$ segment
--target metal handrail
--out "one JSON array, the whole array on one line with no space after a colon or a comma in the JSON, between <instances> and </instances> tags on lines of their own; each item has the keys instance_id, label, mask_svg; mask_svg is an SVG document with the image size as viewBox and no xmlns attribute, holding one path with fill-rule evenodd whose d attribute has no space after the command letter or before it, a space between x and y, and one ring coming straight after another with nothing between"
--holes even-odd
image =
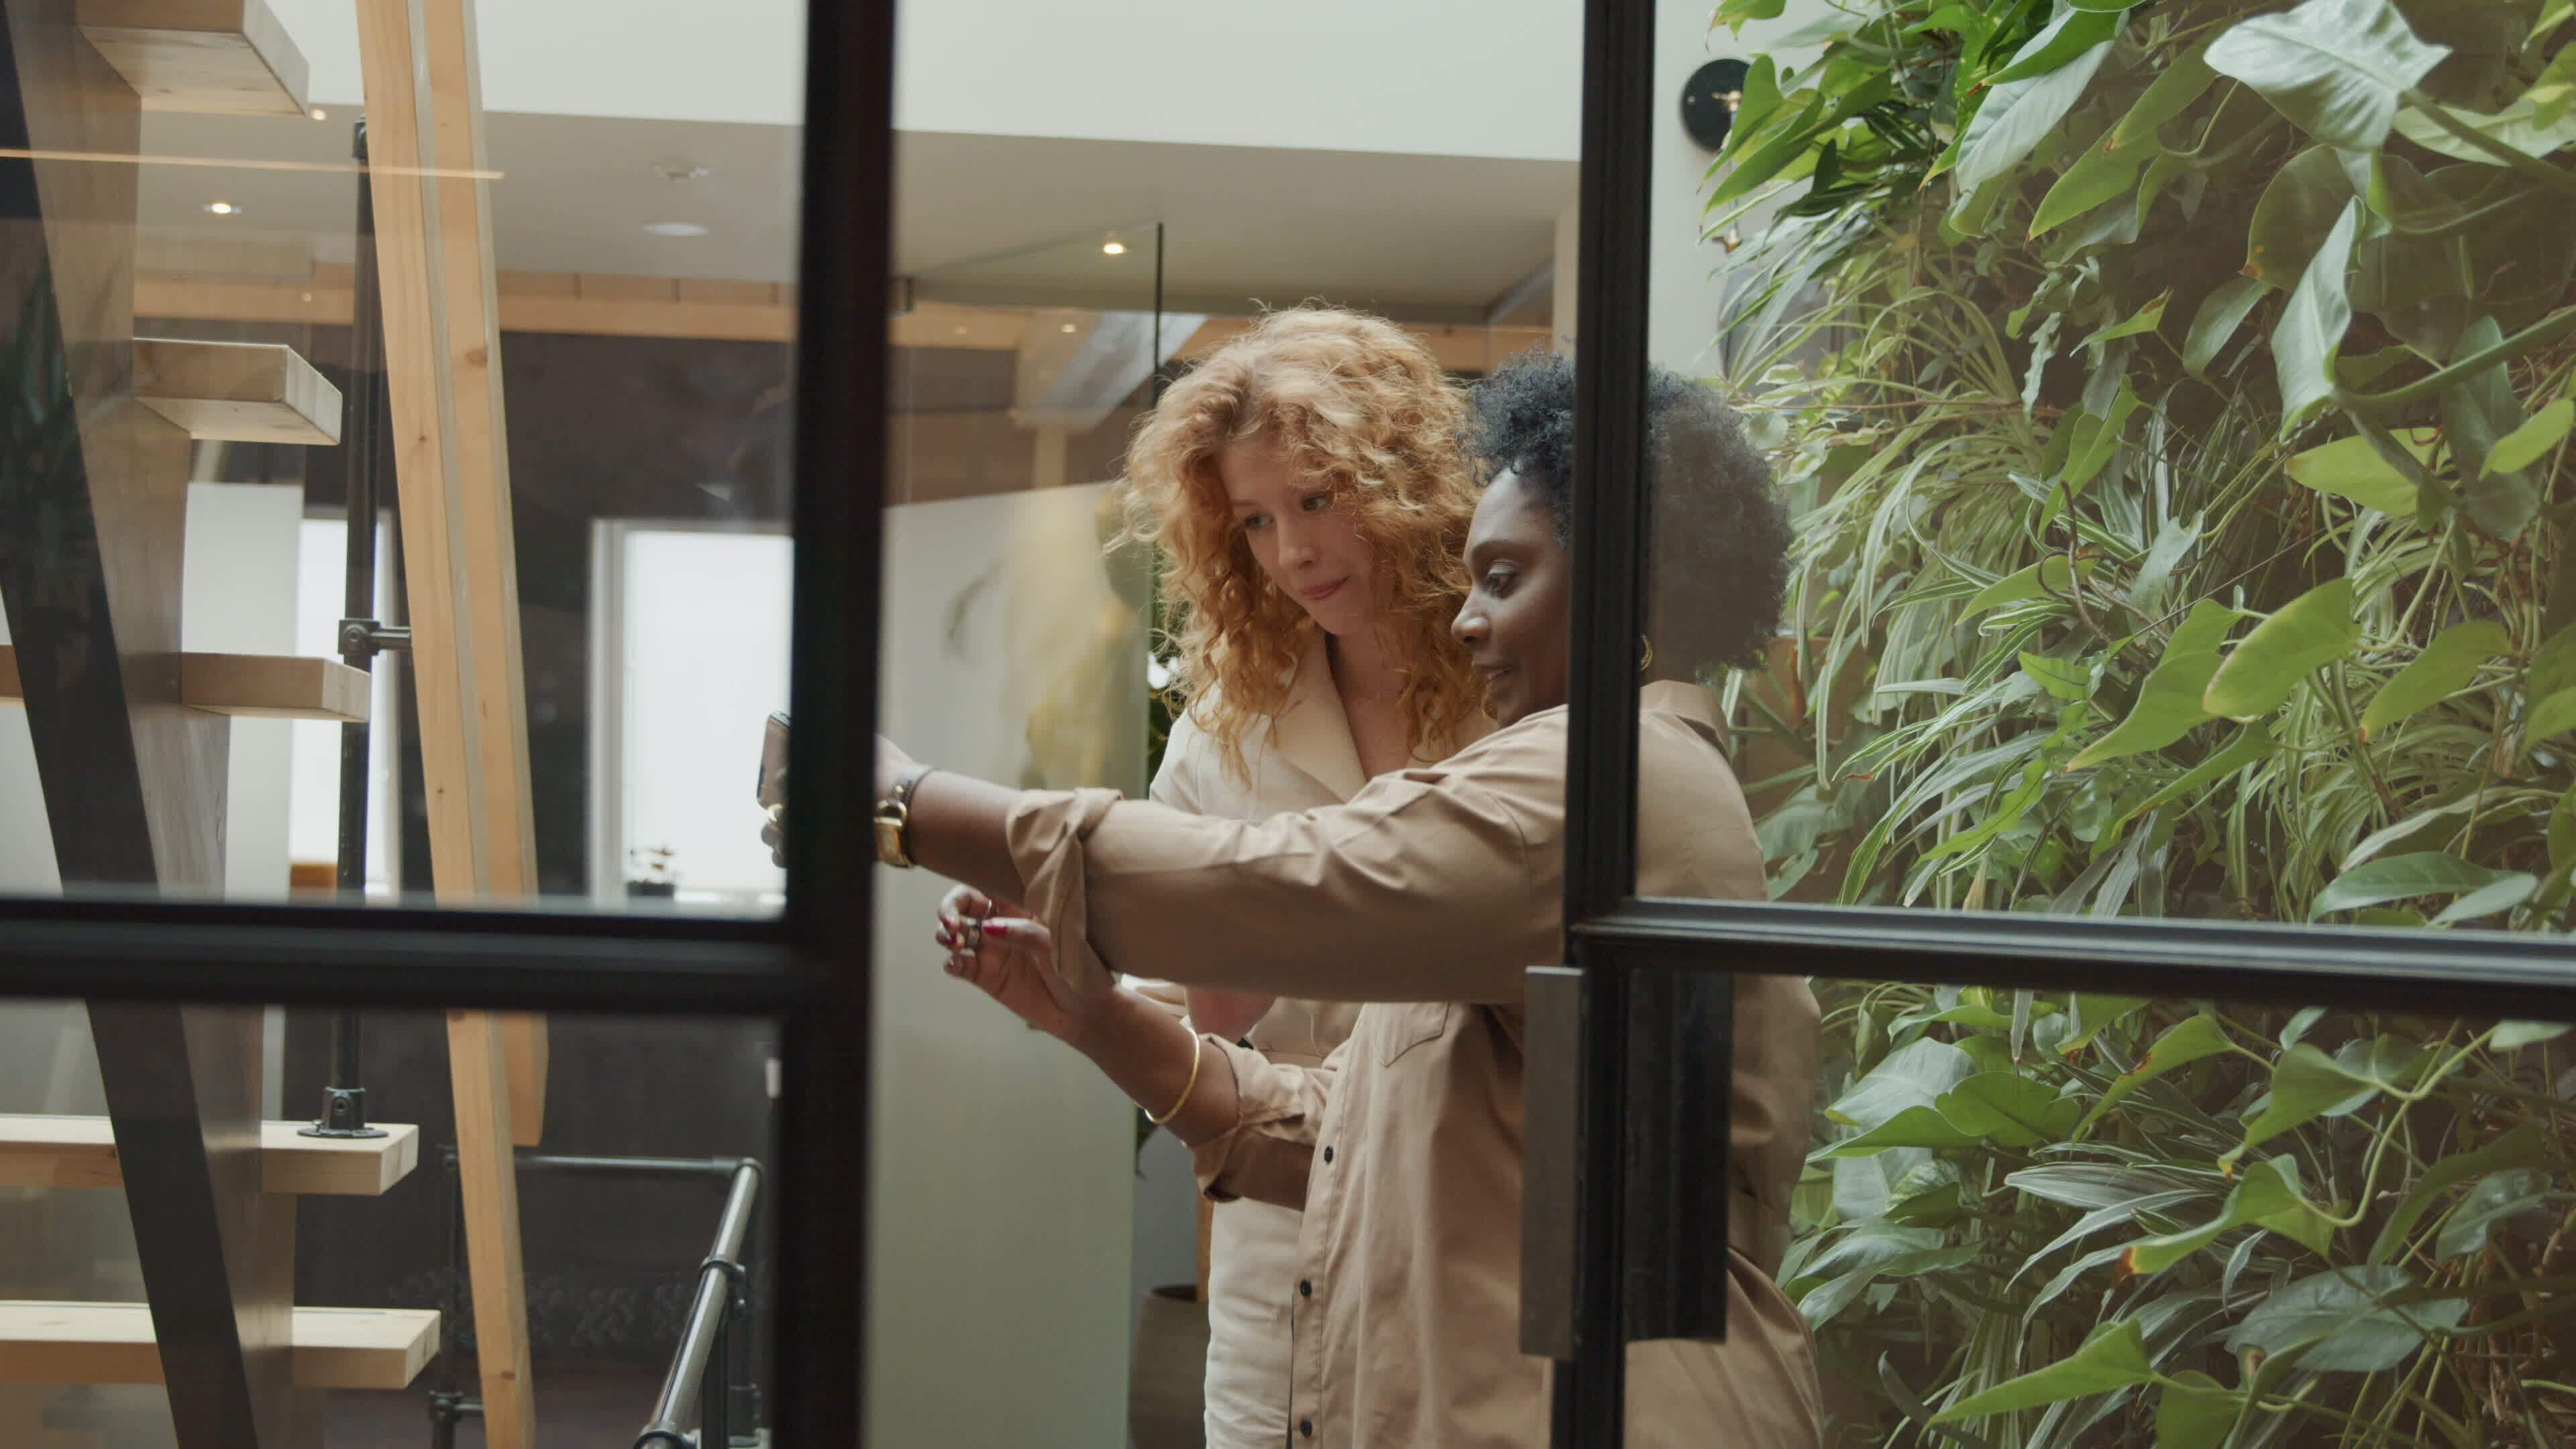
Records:
<instances>
[{"instance_id":1,"label":"metal handrail","mask_svg":"<svg viewBox=\"0 0 2576 1449\"><path fill-rule=\"evenodd\" d=\"M661 1444L677 1449L724 1449L725 1394L704 1394L711 1372L721 1373L733 1318L744 1307L745 1272L742 1248L752 1223L762 1172L757 1160L743 1159L735 1169L711 1253L701 1266L697 1294L652 1417L635 1439L635 1449ZM694 1436L683 1427L699 1419L702 1402L711 1423L699 1425L702 1432Z\"/></svg>"}]
</instances>

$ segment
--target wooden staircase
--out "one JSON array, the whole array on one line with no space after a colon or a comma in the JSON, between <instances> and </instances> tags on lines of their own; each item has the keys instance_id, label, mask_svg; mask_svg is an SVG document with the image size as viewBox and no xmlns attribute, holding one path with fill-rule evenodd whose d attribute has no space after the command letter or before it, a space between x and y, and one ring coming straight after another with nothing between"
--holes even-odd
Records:
<instances>
[{"instance_id":1,"label":"wooden staircase","mask_svg":"<svg viewBox=\"0 0 2576 1449\"><path fill-rule=\"evenodd\" d=\"M65 886L209 895L221 890L228 716L255 715L364 720L367 676L334 660L179 653L177 633L190 445L200 439L328 446L340 440L341 396L291 347L136 338L131 314L138 184L142 110L303 115L307 62L262 0L0 0L0 64L15 71L0 98L0 192L34 198L39 214L0 230L0 316L15 324L16 371L0 394L0 580L15 640L0 652L0 702L26 707ZM88 1008L109 1117L0 1116L0 1188L125 1192L147 1303L0 1301L0 1384L164 1384L179 1449L283 1449L306 1440L315 1421L296 1397L313 1389L406 1387L438 1349L436 1311L292 1306L295 1203L301 1194L382 1195L418 1165L418 1129L391 1125L381 1139L306 1139L293 1123L257 1121L263 1055L256 1011L94 1001ZM0 1394L0 1445L58 1443L55 1430L10 1418L28 1394ZM36 548L4 546L37 518L58 532Z\"/></svg>"}]
</instances>

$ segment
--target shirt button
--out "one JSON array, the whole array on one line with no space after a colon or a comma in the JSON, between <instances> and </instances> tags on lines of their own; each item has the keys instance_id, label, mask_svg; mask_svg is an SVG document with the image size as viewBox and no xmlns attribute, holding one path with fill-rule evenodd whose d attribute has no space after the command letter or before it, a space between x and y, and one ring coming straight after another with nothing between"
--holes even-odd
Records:
<instances>
[{"instance_id":1,"label":"shirt button","mask_svg":"<svg viewBox=\"0 0 2576 1449\"><path fill-rule=\"evenodd\" d=\"M1312 1291L1311 1280L1300 1280L1299 1289L1301 1296L1311 1297Z\"/></svg>"},{"instance_id":2,"label":"shirt button","mask_svg":"<svg viewBox=\"0 0 2576 1449\"><path fill-rule=\"evenodd\" d=\"M1302 1436L1311 1438L1313 1431L1311 1419L1302 1418L1299 1422L1299 1431Z\"/></svg>"},{"instance_id":3,"label":"shirt button","mask_svg":"<svg viewBox=\"0 0 2576 1449\"><path fill-rule=\"evenodd\" d=\"M1330 1145L1323 1148L1322 1155L1323 1161L1328 1164L1334 1160L1334 1150Z\"/></svg>"}]
</instances>

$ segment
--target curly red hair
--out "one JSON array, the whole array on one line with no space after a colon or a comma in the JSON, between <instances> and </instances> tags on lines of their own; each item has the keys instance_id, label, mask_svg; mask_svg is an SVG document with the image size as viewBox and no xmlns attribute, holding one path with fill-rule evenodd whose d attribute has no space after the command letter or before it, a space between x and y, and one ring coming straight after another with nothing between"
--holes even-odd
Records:
<instances>
[{"instance_id":1,"label":"curly red hair","mask_svg":"<svg viewBox=\"0 0 2576 1449\"><path fill-rule=\"evenodd\" d=\"M1340 309L1305 307L1270 313L1169 388L1130 444L1124 483L1127 538L1159 545L1169 561L1161 586L1178 658L1172 690L1216 744L1231 773L1245 777L1244 738L1253 724L1285 708L1296 664L1318 625L1261 572L1218 475L1217 457L1228 443L1267 436L1283 447L1308 476L1327 480L1376 556L1381 625L1405 674L1399 697L1414 749L1453 737L1482 703L1467 657L1448 630L1468 587L1461 553L1476 502L1475 480L1458 442L1466 419L1464 397L1424 343L1382 318Z\"/></svg>"}]
</instances>

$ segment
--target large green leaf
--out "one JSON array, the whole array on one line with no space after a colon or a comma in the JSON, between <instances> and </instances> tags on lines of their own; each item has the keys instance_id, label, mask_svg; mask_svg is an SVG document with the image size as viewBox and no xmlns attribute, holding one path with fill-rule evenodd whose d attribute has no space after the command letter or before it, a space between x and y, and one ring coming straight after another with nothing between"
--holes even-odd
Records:
<instances>
[{"instance_id":1,"label":"large green leaf","mask_svg":"<svg viewBox=\"0 0 2576 1449\"><path fill-rule=\"evenodd\" d=\"M2267 291L2263 283L2253 277L2239 276L2228 279L2209 294L2196 313L2187 333L2183 356L2186 369L2195 376L2202 375Z\"/></svg>"},{"instance_id":2,"label":"large green leaf","mask_svg":"<svg viewBox=\"0 0 2576 1449\"><path fill-rule=\"evenodd\" d=\"M2334 363L2353 315L2345 286L2363 209L2357 197L2349 201L2292 292L2273 331L2274 362L2283 404L2282 431L2286 434L2302 424L2331 397L2335 386Z\"/></svg>"},{"instance_id":3,"label":"large green leaf","mask_svg":"<svg viewBox=\"0 0 2576 1449\"><path fill-rule=\"evenodd\" d=\"M2205 61L2205 47L2197 47L2171 59L2113 128L2103 146L2114 153L2154 139L2157 126L2179 114L2202 95L2217 76Z\"/></svg>"},{"instance_id":4,"label":"large green leaf","mask_svg":"<svg viewBox=\"0 0 2576 1449\"><path fill-rule=\"evenodd\" d=\"M1827 1110L1831 1118L1866 1130L1880 1127L1909 1107L1933 1108L1938 1097L1974 1073L1975 1065L1966 1052L1948 1043L1925 1038L1894 1051L1858 1081Z\"/></svg>"},{"instance_id":5,"label":"large green leaf","mask_svg":"<svg viewBox=\"0 0 2576 1449\"><path fill-rule=\"evenodd\" d=\"M2129 1246L2121 1260L2129 1273L2151 1275L2207 1247L2228 1232L2251 1225L2278 1232L2322 1255L2331 1241L2333 1224L2297 1190L2293 1159L2278 1156L2247 1169L2215 1218L2197 1228L2141 1239Z\"/></svg>"},{"instance_id":6,"label":"large green leaf","mask_svg":"<svg viewBox=\"0 0 2576 1449\"><path fill-rule=\"evenodd\" d=\"M2260 1350L2271 1357L2311 1344L2299 1358L2300 1367L2315 1371L2378 1372L2397 1367L2422 1346L2428 1332L2457 1326L2466 1313L2467 1302L2456 1298L2394 1306L2388 1301L2418 1286L2413 1276L2393 1265L2366 1264L2340 1267L2299 1280L2269 1295L2230 1333L2226 1346L2232 1351Z\"/></svg>"},{"instance_id":7,"label":"large green leaf","mask_svg":"<svg viewBox=\"0 0 2576 1449\"><path fill-rule=\"evenodd\" d=\"M2359 728L2363 739L2465 687L2487 661L2503 653L2510 646L2506 628L2493 620L2474 620L2455 625L2435 637L2419 654L2377 691L2362 714Z\"/></svg>"},{"instance_id":8,"label":"large green leaf","mask_svg":"<svg viewBox=\"0 0 2576 1449\"><path fill-rule=\"evenodd\" d=\"M2111 47L2103 40L2044 74L1992 86L1961 139L1956 181L1963 206L1985 186L2019 166L2042 139L2051 133L2083 96Z\"/></svg>"},{"instance_id":9,"label":"large green leaf","mask_svg":"<svg viewBox=\"0 0 2576 1449\"><path fill-rule=\"evenodd\" d=\"M2576 687L2556 691L2540 698L2532 707L2524 723L2523 745L2527 749L2576 727Z\"/></svg>"},{"instance_id":10,"label":"large green leaf","mask_svg":"<svg viewBox=\"0 0 2576 1449\"><path fill-rule=\"evenodd\" d=\"M1969 1147L1981 1139L1955 1126L1935 1106L1907 1106L1881 1124L1857 1136L1843 1140L1815 1156L1822 1160L1869 1157L1899 1147L1950 1149Z\"/></svg>"},{"instance_id":11,"label":"large green leaf","mask_svg":"<svg viewBox=\"0 0 2576 1449\"><path fill-rule=\"evenodd\" d=\"M2452 1188L2479 1175L2541 1161L2549 1145L2538 1122L2525 1120L2496 1140L2470 1152L2449 1154L2433 1160L2415 1179L2378 1234L2367 1257L2370 1262L2393 1262L2417 1223Z\"/></svg>"},{"instance_id":12,"label":"large green leaf","mask_svg":"<svg viewBox=\"0 0 2576 1449\"><path fill-rule=\"evenodd\" d=\"M2236 617L2236 611L2204 598L2174 633L2158 663L2141 684L2133 707L2117 726L2076 755L2065 767L2068 771L2164 747L2212 717L2201 700L2220 664L2218 645Z\"/></svg>"},{"instance_id":13,"label":"large green leaf","mask_svg":"<svg viewBox=\"0 0 2576 1449\"><path fill-rule=\"evenodd\" d=\"M2550 1200L2546 1176L2524 1169L2497 1171L2480 1180L2454 1209L2438 1236L2435 1255L2437 1261L2447 1261L2480 1252L2487 1246L2491 1229L2496 1223L2545 1204Z\"/></svg>"},{"instance_id":14,"label":"large green leaf","mask_svg":"<svg viewBox=\"0 0 2576 1449\"><path fill-rule=\"evenodd\" d=\"M2362 1053L2331 1057L2312 1044L2303 1041L2289 1048L2273 1066L2269 1097L2262 1109L2246 1122L2241 1151L2317 1118L2348 1115L2385 1090L2404 1087L2421 1057L2403 1051L2384 1061Z\"/></svg>"},{"instance_id":15,"label":"large green leaf","mask_svg":"<svg viewBox=\"0 0 2576 1449\"><path fill-rule=\"evenodd\" d=\"M1809 154L1816 128L1826 113L1825 98L1803 91L1778 107L1767 121L1742 137L1742 149L1729 145L1738 157L1725 177L1711 191L1703 207L1713 210L1788 172L1792 162Z\"/></svg>"},{"instance_id":16,"label":"large green leaf","mask_svg":"<svg viewBox=\"0 0 2576 1449\"><path fill-rule=\"evenodd\" d=\"M2197 1371L2185 1370L2167 1379L2158 1397L2155 1424L2155 1449L2206 1449L2223 1441L2238 1416L2245 1395L2224 1388L2213 1378Z\"/></svg>"},{"instance_id":17,"label":"large green leaf","mask_svg":"<svg viewBox=\"0 0 2576 1449\"><path fill-rule=\"evenodd\" d=\"M2095 559L2082 557L2072 564L2062 555L2053 555L2043 561L1996 580L1968 599L1962 606L1962 613L1971 615L2005 604L2050 594L2063 595L2072 592L2072 580L2090 577L2095 567Z\"/></svg>"},{"instance_id":18,"label":"large green leaf","mask_svg":"<svg viewBox=\"0 0 2576 1449\"><path fill-rule=\"evenodd\" d=\"M2523 424L2497 440L2489 450L2483 470L2490 473L2518 472L2534 464L2566 437L2572 424L2576 424L2576 401L2562 396L2545 405Z\"/></svg>"},{"instance_id":19,"label":"large green leaf","mask_svg":"<svg viewBox=\"0 0 2576 1449\"><path fill-rule=\"evenodd\" d=\"M2134 1319L2125 1318L2099 1326L2075 1352L2062 1360L1970 1396L1941 1411L1931 1422L1941 1424L1983 1415L2010 1412L2154 1381L2158 1376L2147 1355L2140 1327Z\"/></svg>"},{"instance_id":20,"label":"large green leaf","mask_svg":"<svg viewBox=\"0 0 2576 1449\"><path fill-rule=\"evenodd\" d=\"M2006 65L1985 79L1990 86L2000 86L2049 74L2111 39L2119 24L2118 13L2069 8L2058 14L2018 50Z\"/></svg>"},{"instance_id":21,"label":"large green leaf","mask_svg":"<svg viewBox=\"0 0 2576 1449\"><path fill-rule=\"evenodd\" d=\"M2204 691L2203 706L2211 713L2247 721L2278 707L2310 671L2349 655L2358 642L2359 630L2354 615L2354 587L2348 578L2335 578L2310 590L2266 618L2226 657Z\"/></svg>"},{"instance_id":22,"label":"large green leaf","mask_svg":"<svg viewBox=\"0 0 2576 1449\"><path fill-rule=\"evenodd\" d=\"M2307 449L2289 459L2285 468L2292 480L2313 490L2339 496L2397 518L2413 518L2421 495L2417 483L2388 460L2367 436L2357 435ZM2427 459L2440 438L2436 429L2400 429L2394 436L2421 461Z\"/></svg>"},{"instance_id":23,"label":"large green leaf","mask_svg":"<svg viewBox=\"0 0 2576 1449\"><path fill-rule=\"evenodd\" d=\"M2276 288L2294 288L2355 195L2337 152L2327 146L2311 146L2292 158L2267 183L2250 221L2244 275Z\"/></svg>"},{"instance_id":24,"label":"large green leaf","mask_svg":"<svg viewBox=\"0 0 2576 1449\"><path fill-rule=\"evenodd\" d=\"M2532 521L2540 506L2539 492L2526 473L2499 470L2490 465L2491 452L2502 440L2519 430L2527 421L2505 366L2499 362L2442 390L2441 411L2461 477L2463 508L2472 522L2499 541L2512 541ZM2501 343L2502 330L2493 316L2481 317L2462 332L2455 362Z\"/></svg>"},{"instance_id":25,"label":"large green leaf","mask_svg":"<svg viewBox=\"0 0 2576 1449\"><path fill-rule=\"evenodd\" d=\"M2470 863L2440 852L2420 852L2376 859L2338 876L2318 892L2308 915L2312 921L2334 912L2426 896L2457 896L2492 885L2515 874Z\"/></svg>"},{"instance_id":26,"label":"large green leaf","mask_svg":"<svg viewBox=\"0 0 2576 1449\"><path fill-rule=\"evenodd\" d=\"M2494 114L2479 113L2441 106L2444 116L2476 133L2530 157L2546 156L2576 142L2576 112L2553 108L2527 95ZM2425 148L2459 160L2494 166L2509 165L2506 159L2461 138L2419 109L2409 109L2396 117L2395 128L2403 137Z\"/></svg>"},{"instance_id":27,"label":"large green leaf","mask_svg":"<svg viewBox=\"0 0 2576 1449\"><path fill-rule=\"evenodd\" d=\"M2081 1104L2032 1079L2007 1071L1989 1071L1970 1076L1939 1100L1939 1113L1958 1130L2011 1147L2027 1147L2065 1137L2081 1113Z\"/></svg>"},{"instance_id":28,"label":"large green leaf","mask_svg":"<svg viewBox=\"0 0 2576 1449\"><path fill-rule=\"evenodd\" d=\"M2095 1121L2144 1084L2182 1066L2230 1050L2232 1045L2224 1030L2213 1016L2203 1013L2185 1019L2163 1032L2133 1069L2114 1080L2076 1129L2075 1136L2083 1136Z\"/></svg>"},{"instance_id":29,"label":"large green leaf","mask_svg":"<svg viewBox=\"0 0 2576 1449\"><path fill-rule=\"evenodd\" d=\"M2027 232L2034 239L2106 202L2131 192L2141 168L2150 157L2148 147L2109 148L2107 139L2087 147L2083 155L2061 175L2042 198Z\"/></svg>"},{"instance_id":30,"label":"large green leaf","mask_svg":"<svg viewBox=\"0 0 2576 1449\"><path fill-rule=\"evenodd\" d=\"M2210 45L2205 60L2215 70L2258 90L2290 119L2322 143L2365 154L2378 148L2391 128L2402 98L2449 52L2420 40L2388 0L2308 0L2287 13L2254 17L2231 28Z\"/></svg>"}]
</instances>

